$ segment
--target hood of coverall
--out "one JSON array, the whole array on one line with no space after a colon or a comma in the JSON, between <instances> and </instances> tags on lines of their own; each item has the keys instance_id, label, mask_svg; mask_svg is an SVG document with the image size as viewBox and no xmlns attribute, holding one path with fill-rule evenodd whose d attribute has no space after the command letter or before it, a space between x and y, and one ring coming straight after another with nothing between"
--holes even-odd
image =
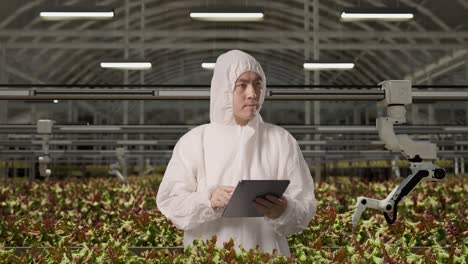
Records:
<instances>
[{"instance_id":1,"label":"hood of coverall","mask_svg":"<svg viewBox=\"0 0 468 264\"><path fill-rule=\"evenodd\" d=\"M253 123L258 124L263 122L263 121L259 113L264 101L266 92L266 78L263 70L259 62L252 56L240 50L232 50L219 56L217 59L211 84L210 93L210 122L225 125L237 125L234 118L233 111L233 96L236 80L244 73L250 71L257 73L262 78L262 91L259 101L259 105L256 116L249 124Z\"/></svg>"}]
</instances>

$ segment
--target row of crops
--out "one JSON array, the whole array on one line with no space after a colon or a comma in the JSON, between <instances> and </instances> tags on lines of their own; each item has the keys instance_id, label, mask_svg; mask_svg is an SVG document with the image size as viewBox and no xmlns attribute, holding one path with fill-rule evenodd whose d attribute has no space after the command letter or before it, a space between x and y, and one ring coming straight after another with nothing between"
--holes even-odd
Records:
<instances>
[{"instance_id":1,"label":"row of crops","mask_svg":"<svg viewBox=\"0 0 468 264\"><path fill-rule=\"evenodd\" d=\"M316 187L316 197L319 202L317 215L304 232L288 237L293 256L289 258L261 252L255 249L246 249L241 252L234 252L233 243L226 243L222 249L215 246L215 237L208 241L197 241L193 247L182 249L182 234L156 209L155 198L161 178L160 174L141 177L131 177L129 184L123 184L112 178L69 179L65 181L34 182L17 178L0 180L0 263L59 262L88 263L93 262L130 263L196 263L203 262L256 263L266 262L279 263L295 262L306 263L348 262L357 263L467 263L468 249L466 175L448 176L443 182L421 183L399 208L399 220L389 227L381 214L371 210L366 211L357 229L352 231L350 222L357 196L384 198L401 180L382 182L365 182L357 178L329 178L329 183L322 183Z\"/></svg>"}]
</instances>

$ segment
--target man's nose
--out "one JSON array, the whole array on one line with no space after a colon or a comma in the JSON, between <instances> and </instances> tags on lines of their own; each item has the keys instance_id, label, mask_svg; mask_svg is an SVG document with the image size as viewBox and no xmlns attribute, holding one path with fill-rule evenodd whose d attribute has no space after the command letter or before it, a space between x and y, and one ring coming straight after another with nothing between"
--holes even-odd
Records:
<instances>
[{"instance_id":1,"label":"man's nose","mask_svg":"<svg viewBox=\"0 0 468 264\"><path fill-rule=\"evenodd\" d=\"M256 99L257 97L257 95L255 87L253 85L249 84L248 87L247 92L247 96L250 100L250 98Z\"/></svg>"}]
</instances>

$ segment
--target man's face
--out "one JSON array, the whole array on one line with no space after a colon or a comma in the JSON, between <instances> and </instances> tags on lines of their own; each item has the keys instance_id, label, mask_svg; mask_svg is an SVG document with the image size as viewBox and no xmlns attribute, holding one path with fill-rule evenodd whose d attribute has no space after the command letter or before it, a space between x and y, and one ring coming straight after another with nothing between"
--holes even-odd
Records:
<instances>
[{"instance_id":1,"label":"man's face","mask_svg":"<svg viewBox=\"0 0 468 264\"><path fill-rule=\"evenodd\" d=\"M236 123L240 125L246 125L250 121L255 118L257 111L259 107L259 101L261 97L262 87L262 79L257 73L248 71L244 73L236 80L233 97L233 112Z\"/></svg>"}]
</instances>

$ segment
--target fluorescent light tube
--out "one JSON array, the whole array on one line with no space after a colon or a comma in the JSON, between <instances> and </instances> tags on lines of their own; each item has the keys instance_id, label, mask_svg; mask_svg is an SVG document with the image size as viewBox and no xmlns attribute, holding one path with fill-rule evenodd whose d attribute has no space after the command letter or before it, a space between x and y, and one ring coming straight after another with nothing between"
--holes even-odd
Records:
<instances>
[{"instance_id":1,"label":"fluorescent light tube","mask_svg":"<svg viewBox=\"0 0 468 264\"><path fill-rule=\"evenodd\" d=\"M343 12L340 17L344 20L374 20L378 19L389 20L408 20L413 18L413 14L406 13L396 14L386 14L366 13L347 13Z\"/></svg>"},{"instance_id":2,"label":"fluorescent light tube","mask_svg":"<svg viewBox=\"0 0 468 264\"><path fill-rule=\"evenodd\" d=\"M196 20L209 21L229 21L233 22L250 21L262 21L264 16L263 13L190 13L190 17Z\"/></svg>"},{"instance_id":3,"label":"fluorescent light tube","mask_svg":"<svg viewBox=\"0 0 468 264\"><path fill-rule=\"evenodd\" d=\"M190 14L190 17L195 20L208 21L219 21L242 22L247 22L262 21L264 17L263 11L258 8L240 7L223 7L219 8L215 7L216 8L200 8L192 10Z\"/></svg>"},{"instance_id":4,"label":"fluorescent light tube","mask_svg":"<svg viewBox=\"0 0 468 264\"><path fill-rule=\"evenodd\" d=\"M46 20L58 20L77 19L109 19L114 17L114 13L112 12L40 12L40 17Z\"/></svg>"},{"instance_id":5,"label":"fluorescent light tube","mask_svg":"<svg viewBox=\"0 0 468 264\"><path fill-rule=\"evenodd\" d=\"M354 68L354 63L336 63L338 62L332 63L321 63L318 62L314 63L304 63L303 65L304 69L309 70L348 70Z\"/></svg>"},{"instance_id":6,"label":"fluorescent light tube","mask_svg":"<svg viewBox=\"0 0 468 264\"><path fill-rule=\"evenodd\" d=\"M216 63L202 63L202 68L210 70L213 70L215 67Z\"/></svg>"},{"instance_id":7,"label":"fluorescent light tube","mask_svg":"<svg viewBox=\"0 0 468 264\"><path fill-rule=\"evenodd\" d=\"M120 69L125 70L146 70L151 68L152 66L153 65L149 62L101 62L100 65L103 68L105 68Z\"/></svg>"},{"instance_id":8,"label":"fluorescent light tube","mask_svg":"<svg viewBox=\"0 0 468 264\"><path fill-rule=\"evenodd\" d=\"M46 8L45 10L40 12L39 16L45 20L64 20L87 19L112 19L115 14L113 9L109 7L97 6L93 7L87 6L63 6L55 7Z\"/></svg>"},{"instance_id":9,"label":"fluorescent light tube","mask_svg":"<svg viewBox=\"0 0 468 264\"><path fill-rule=\"evenodd\" d=\"M395 21L406 21L414 18L413 10L409 10L386 8L357 8L353 9L343 10L341 14L341 21L347 22L348 21L367 21L372 20Z\"/></svg>"}]
</instances>

